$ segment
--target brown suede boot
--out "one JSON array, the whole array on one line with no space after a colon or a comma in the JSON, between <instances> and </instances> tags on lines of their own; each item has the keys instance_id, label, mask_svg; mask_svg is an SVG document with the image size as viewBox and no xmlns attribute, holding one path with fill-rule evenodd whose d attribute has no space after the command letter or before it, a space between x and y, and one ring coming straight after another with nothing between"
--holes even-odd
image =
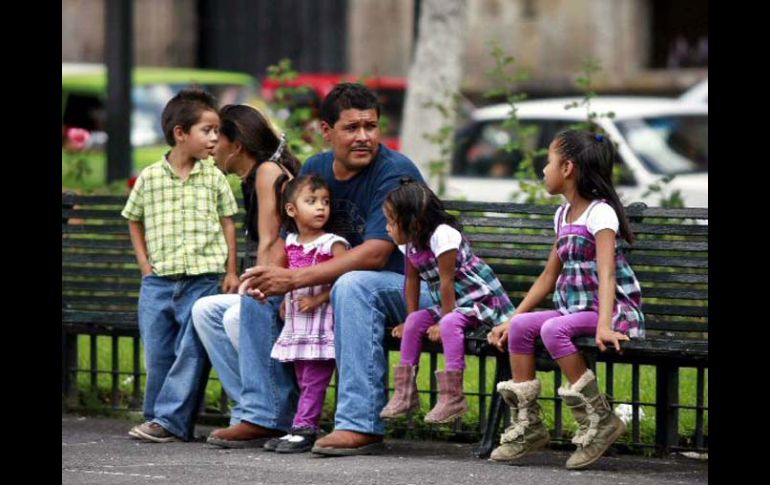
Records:
<instances>
[{"instance_id":1,"label":"brown suede boot","mask_svg":"<svg viewBox=\"0 0 770 485\"><path fill-rule=\"evenodd\" d=\"M409 414L420 407L420 403L416 383L416 373L417 367L409 365L400 365L395 367L394 372L394 394L380 414L380 418L391 419Z\"/></svg>"},{"instance_id":2,"label":"brown suede boot","mask_svg":"<svg viewBox=\"0 0 770 485\"><path fill-rule=\"evenodd\" d=\"M626 430L625 424L613 412L605 396L599 392L598 385L594 373L589 369L581 376L579 380L570 386L560 388L558 392L572 412L575 419L580 425L571 442L577 445L577 449L569 458L566 464L567 469L582 469L597 461L602 455Z\"/></svg>"},{"instance_id":3,"label":"brown suede boot","mask_svg":"<svg viewBox=\"0 0 770 485\"><path fill-rule=\"evenodd\" d=\"M498 383L497 388L498 392L511 409L511 424L501 436L500 445L491 453L490 460L501 462L511 462L523 456L541 449L549 444L550 434L541 417L541 409L537 401L540 394L541 384L538 378L530 381L520 382L507 381Z\"/></svg>"},{"instance_id":4,"label":"brown suede boot","mask_svg":"<svg viewBox=\"0 0 770 485\"><path fill-rule=\"evenodd\" d=\"M448 423L468 412L468 404L463 393L463 370L457 371L436 371L435 374L438 382L439 394L439 398L437 403L433 409L425 416L425 423Z\"/></svg>"}]
</instances>

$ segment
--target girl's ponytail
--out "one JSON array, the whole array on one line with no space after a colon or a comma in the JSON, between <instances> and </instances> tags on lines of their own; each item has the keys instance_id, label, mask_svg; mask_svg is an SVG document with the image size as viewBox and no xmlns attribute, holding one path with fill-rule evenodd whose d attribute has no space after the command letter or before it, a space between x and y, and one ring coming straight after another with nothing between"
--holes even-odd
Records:
<instances>
[{"instance_id":1,"label":"girl's ponytail","mask_svg":"<svg viewBox=\"0 0 770 485\"><path fill-rule=\"evenodd\" d=\"M283 228L290 231L293 228L296 233L296 227L292 218L287 215L286 208L287 198L285 188L286 184L291 180L288 174L284 172L276 178L274 185L275 198L276 202L276 210Z\"/></svg>"}]
</instances>

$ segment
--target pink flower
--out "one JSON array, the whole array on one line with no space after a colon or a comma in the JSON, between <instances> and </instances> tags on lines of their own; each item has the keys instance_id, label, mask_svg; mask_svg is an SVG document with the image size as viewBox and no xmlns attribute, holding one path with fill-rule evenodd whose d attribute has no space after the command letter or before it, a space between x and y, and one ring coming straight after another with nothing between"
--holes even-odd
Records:
<instances>
[{"instance_id":1,"label":"pink flower","mask_svg":"<svg viewBox=\"0 0 770 485\"><path fill-rule=\"evenodd\" d=\"M86 145L90 137L90 132L84 129L73 127L66 130L66 135L70 142L69 147L75 150L79 150L83 149Z\"/></svg>"}]
</instances>

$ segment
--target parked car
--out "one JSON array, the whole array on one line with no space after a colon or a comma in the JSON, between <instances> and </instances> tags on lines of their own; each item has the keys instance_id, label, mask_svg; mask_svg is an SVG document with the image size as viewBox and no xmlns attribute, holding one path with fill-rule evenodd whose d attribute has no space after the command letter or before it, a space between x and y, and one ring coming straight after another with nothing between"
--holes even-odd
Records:
<instances>
[{"instance_id":1,"label":"parked car","mask_svg":"<svg viewBox=\"0 0 770 485\"><path fill-rule=\"evenodd\" d=\"M161 125L161 113L168 100L179 91L194 84L200 86L213 94L220 104L253 102L257 99L256 80L248 74L236 72L181 68L134 67L132 78L132 97L131 130L130 137L133 150L134 173L160 158L167 148ZM106 70L104 64L84 64L62 63L62 134L69 127L83 128L91 132L91 155L97 168L91 184L99 184L98 178L102 175L105 162L104 147L106 140L106 119L105 102L107 95Z\"/></svg>"},{"instance_id":2,"label":"parked car","mask_svg":"<svg viewBox=\"0 0 770 485\"><path fill-rule=\"evenodd\" d=\"M353 75L321 73L303 73L289 81L279 82L273 79L265 79L262 83L261 95L268 103L275 99L277 89L282 86L291 87L300 87L305 86L311 89L303 93L295 93L289 103L291 107L310 107L315 110L319 109L321 100L331 91L336 84L345 81L353 82L361 80L376 93L381 104L381 117L386 119L386 125L382 131L382 141L386 146L397 150L400 146L400 128L407 84L405 78L399 77L369 77L361 79Z\"/></svg>"},{"instance_id":3,"label":"parked car","mask_svg":"<svg viewBox=\"0 0 770 485\"><path fill-rule=\"evenodd\" d=\"M684 92L679 98L681 101L690 102L696 102L701 103L708 104L708 79L704 79L691 87Z\"/></svg>"},{"instance_id":4,"label":"parked car","mask_svg":"<svg viewBox=\"0 0 770 485\"><path fill-rule=\"evenodd\" d=\"M620 179L617 189L624 203L643 201L651 205L660 205L660 193L645 194L651 184L659 182L666 176L673 176L666 189L667 194L678 189L687 207L708 207L708 108L706 104L683 103L675 99L644 97L596 97L591 100L590 110L599 114L614 112L614 118L600 116L595 121L617 145L620 165ZM487 201L511 201L517 192L518 184L514 177L521 157L519 152L508 153L502 148L514 138L513 130L502 127L510 112L510 105L500 104L474 110L469 122L456 132L454 153L445 198ZM524 126L534 126L534 134L530 142L533 148L547 148L557 133L587 118L585 107L565 109L565 106L582 99L576 97L524 101L516 104L518 117ZM546 157L542 156L535 159L537 176L541 178Z\"/></svg>"}]
</instances>

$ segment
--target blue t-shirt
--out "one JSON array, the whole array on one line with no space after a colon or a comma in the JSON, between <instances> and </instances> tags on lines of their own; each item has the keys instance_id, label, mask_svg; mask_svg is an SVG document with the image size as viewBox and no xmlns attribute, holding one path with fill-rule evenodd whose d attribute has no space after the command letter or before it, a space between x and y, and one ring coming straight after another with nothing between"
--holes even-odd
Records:
<instances>
[{"instance_id":1,"label":"blue t-shirt","mask_svg":"<svg viewBox=\"0 0 770 485\"><path fill-rule=\"evenodd\" d=\"M380 239L392 242L386 231L386 220L382 210L384 199L389 192L400 185L401 176L408 176L417 181L423 181L421 174L415 164L407 157L380 144L378 153L370 165L347 181L336 181L333 172L334 153L330 151L316 155L308 159L301 168L300 175L315 173L319 175L329 184L331 191L331 216L327 230L348 240L353 248L370 239ZM394 250L383 270L403 273L403 257L394 245Z\"/></svg>"}]
</instances>

